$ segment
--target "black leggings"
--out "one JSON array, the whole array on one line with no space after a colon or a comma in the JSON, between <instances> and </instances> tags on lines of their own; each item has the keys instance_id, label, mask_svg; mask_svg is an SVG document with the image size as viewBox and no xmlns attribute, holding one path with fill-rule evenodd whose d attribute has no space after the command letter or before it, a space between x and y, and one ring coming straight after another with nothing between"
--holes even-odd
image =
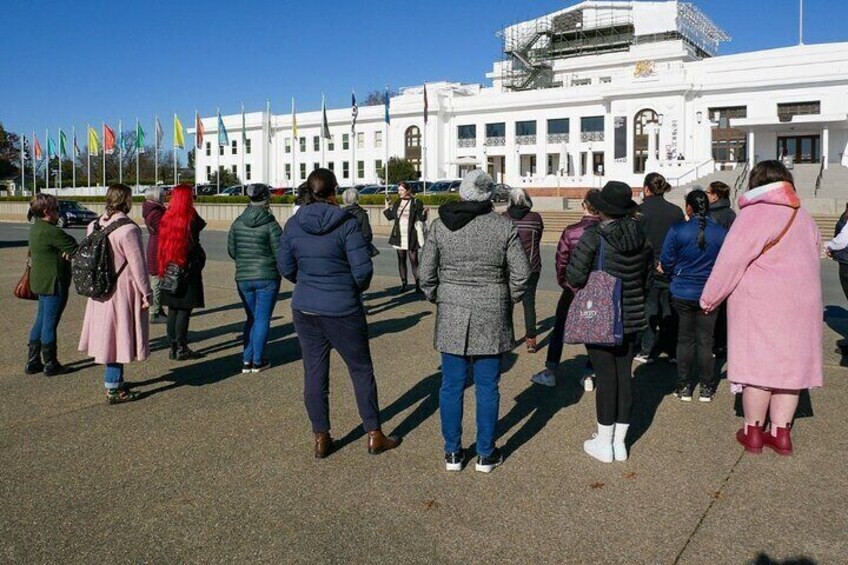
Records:
<instances>
[{"instance_id":1,"label":"black leggings","mask_svg":"<svg viewBox=\"0 0 848 565\"><path fill-rule=\"evenodd\" d=\"M715 388L716 378L714 370L713 339L718 313L717 309L705 315L698 301L673 299L673 304L679 318L679 326L677 352L678 368L678 386L690 385L692 381L692 370L695 369L695 374L703 387Z\"/></svg>"},{"instance_id":2,"label":"black leggings","mask_svg":"<svg viewBox=\"0 0 848 565\"><path fill-rule=\"evenodd\" d=\"M414 250L397 250L399 272L402 283L406 284L408 280L407 261L407 256L409 257L409 261L412 267L412 273L417 285L418 279L419 266L418 259L418 249Z\"/></svg>"},{"instance_id":3,"label":"black leggings","mask_svg":"<svg viewBox=\"0 0 848 565\"><path fill-rule=\"evenodd\" d=\"M167 319L167 334L168 338L172 343L176 342L182 345L187 345L189 322L192 310L180 309L169 307Z\"/></svg>"},{"instance_id":4,"label":"black leggings","mask_svg":"<svg viewBox=\"0 0 848 565\"><path fill-rule=\"evenodd\" d=\"M843 292L848 299L848 264L839 263L839 277Z\"/></svg>"},{"instance_id":5,"label":"black leggings","mask_svg":"<svg viewBox=\"0 0 848 565\"><path fill-rule=\"evenodd\" d=\"M635 335L625 335L622 345L610 347L587 345L587 350L596 375L596 400L597 422L602 425L612 425L616 423L629 424L630 420L632 404L632 364L634 355Z\"/></svg>"}]
</instances>

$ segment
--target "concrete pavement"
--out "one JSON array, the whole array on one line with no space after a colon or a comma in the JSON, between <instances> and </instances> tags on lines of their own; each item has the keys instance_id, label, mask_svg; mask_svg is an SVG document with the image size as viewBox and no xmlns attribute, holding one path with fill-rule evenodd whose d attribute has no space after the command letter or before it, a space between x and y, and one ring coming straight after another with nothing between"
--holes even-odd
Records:
<instances>
[{"instance_id":1,"label":"concrete pavement","mask_svg":"<svg viewBox=\"0 0 848 565\"><path fill-rule=\"evenodd\" d=\"M163 349L163 326L153 326L154 355L147 362L128 366L127 378L146 396L134 404L107 407L102 396L102 371L75 351L85 302L73 295L60 328L60 358L78 370L52 379L22 375L26 336L35 306L10 296L25 259L25 233L2 225L0 232L0 282L8 291L1 295L0 416L0 562L148 562L425 563L479 560L524 563L748 563L763 554L776 562L802 557L818 563L841 563L848 555L845 414L848 409L848 373L832 349L837 338L848 333L848 312L829 262L826 266L826 388L811 395L814 416L797 420L795 457L746 456L732 437L739 425L725 381L713 404L681 403L672 396L674 369L666 363L637 367L631 460L606 466L584 456L581 443L593 431L594 401L575 381L584 360L580 348L567 346L556 389L532 386L528 377L543 366L544 350L532 356L519 347L506 357L501 387L500 443L508 457L504 466L487 476L468 468L453 475L443 471L438 413L439 359L431 347L435 308L411 294L396 296L393 263L380 266L368 299L372 342L385 429L405 438L400 449L377 457L367 455L347 373L334 353L331 380L333 432L343 449L322 462L311 458L311 433L302 403L302 370L290 314L290 285L284 284L269 339L273 370L259 375L240 375L239 333L243 315L232 281L232 266L214 251L206 273L208 309L198 312L192 323L192 340L208 357L185 365L169 361ZM544 290L539 293L539 318L548 329L558 294ZM466 396L465 444L473 444L473 387Z\"/></svg>"}]
</instances>

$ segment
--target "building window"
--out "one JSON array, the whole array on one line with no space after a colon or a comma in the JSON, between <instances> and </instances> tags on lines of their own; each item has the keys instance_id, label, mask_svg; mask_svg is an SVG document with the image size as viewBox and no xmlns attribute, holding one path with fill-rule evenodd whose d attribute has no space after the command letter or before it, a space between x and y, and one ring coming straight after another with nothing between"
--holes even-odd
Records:
<instances>
[{"instance_id":1,"label":"building window","mask_svg":"<svg viewBox=\"0 0 848 565\"><path fill-rule=\"evenodd\" d=\"M649 159L659 159L659 130L656 126L658 123L658 115L653 109L644 109L634 116L634 173L639 174L646 172L646 164ZM656 153L652 156L649 155L649 139L650 135L655 135L655 149Z\"/></svg>"},{"instance_id":2,"label":"building window","mask_svg":"<svg viewBox=\"0 0 848 565\"><path fill-rule=\"evenodd\" d=\"M536 173L536 154L527 154L525 155L520 155L520 175L523 177L533 177Z\"/></svg>"},{"instance_id":3,"label":"building window","mask_svg":"<svg viewBox=\"0 0 848 565\"><path fill-rule=\"evenodd\" d=\"M251 154L251 139L246 137L245 142L245 153L247 154Z\"/></svg>"},{"instance_id":4,"label":"building window","mask_svg":"<svg viewBox=\"0 0 848 565\"><path fill-rule=\"evenodd\" d=\"M500 146L505 145L505 140L506 130L504 121L499 123L494 123L486 124L486 145L491 146Z\"/></svg>"},{"instance_id":5,"label":"building window","mask_svg":"<svg viewBox=\"0 0 848 565\"><path fill-rule=\"evenodd\" d=\"M708 108L709 121L715 125L711 129L712 151L713 159L717 162L735 163L740 161L744 161L747 157L747 136L744 130L730 127L730 119L747 119L747 106L731 106L729 107L716 107Z\"/></svg>"},{"instance_id":6,"label":"building window","mask_svg":"<svg viewBox=\"0 0 848 565\"><path fill-rule=\"evenodd\" d=\"M375 177L379 177L382 171L383 167L383 161L379 159L375 161Z\"/></svg>"},{"instance_id":7,"label":"building window","mask_svg":"<svg viewBox=\"0 0 848 565\"><path fill-rule=\"evenodd\" d=\"M335 140L334 135L331 135L329 139L327 141L327 150L330 151L334 151L335 149Z\"/></svg>"},{"instance_id":8,"label":"building window","mask_svg":"<svg viewBox=\"0 0 848 565\"><path fill-rule=\"evenodd\" d=\"M374 136L374 147L380 149L378 148L382 148L383 136L383 132L381 131L375 131Z\"/></svg>"},{"instance_id":9,"label":"building window","mask_svg":"<svg viewBox=\"0 0 848 565\"><path fill-rule=\"evenodd\" d=\"M306 167L307 167L306 163L300 163L299 170L300 168L300 180L302 181L306 179Z\"/></svg>"},{"instance_id":10,"label":"building window","mask_svg":"<svg viewBox=\"0 0 848 565\"><path fill-rule=\"evenodd\" d=\"M612 77L610 76L602 76L604 77L600 77L600 83L603 84L610 84L612 81Z\"/></svg>"},{"instance_id":11,"label":"building window","mask_svg":"<svg viewBox=\"0 0 848 565\"><path fill-rule=\"evenodd\" d=\"M211 142L206 142L206 156L211 156Z\"/></svg>"},{"instance_id":12,"label":"building window","mask_svg":"<svg viewBox=\"0 0 848 565\"><path fill-rule=\"evenodd\" d=\"M286 181L291 181L291 164L286 164L285 167L285 177Z\"/></svg>"},{"instance_id":13,"label":"building window","mask_svg":"<svg viewBox=\"0 0 848 565\"><path fill-rule=\"evenodd\" d=\"M457 131L458 147L476 147L476 125L472 124L470 125L461 125L457 126Z\"/></svg>"},{"instance_id":14,"label":"building window","mask_svg":"<svg viewBox=\"0 0 848 565\"><path fill-rule=\"evenodd\" d=\"M299 150L302 154L306 152L306 137L305 136L299 138Z\"/></svg>"},{"instance_id":15,"label":"building window","mask_svg":"<svg viewBox=\"0 0 848 565\"><path fill-rule=\"evenodd\" d=\"M515 135L516 137L515 142L520 145L535 144L536 140L537 123L534 119L533 121L519 121L515 123Z\"/></svg>"},{"instance_id":16,"label":"building window","mask_svg":"<svg viewBox=\"0 0 848 565\"><path fill-rule=\"evenodd\" d=\"M318 151L320 151L320 137L318 136L313 136L313 150L317 152Z\"/></svg>"},{"instance_id":17,"label":"building window","mask_svg":"<svg viewBox=\"0 0 848 565\"><path fill-rule=\"evenodd\" d=\"M342 150L346 150L345 151L349 150L349 139L350 135L346 133L342 135Z\"/></svg>"},{"instance_id":18,"label":"building window","mask_svg":"<svg viewBox=\"0 0 848 565\"><path fill-rule=\"evenodd\" d=\"M547 156L547 175L559 175L561 172L560 163L561 153L548 153Z\"/></svg>"},{"instance_id":19,"label":"building window","mask_svg":"<svg viewBox=\"0 0 848 565\"><path fill-rule=\"evenodd\" d=\"M328 167L329 170L334 172L335 171L334 162L331 161L327 163Z\"/></svg>"},{"instance_id":20,"label":"building window","mask_svg":"<svg viewBox=\"0 0 848 565\"><path fill-rule=\"evenodd\" d=\"M360 179L364 179L365 171L365 161L357 161L357 178Z\"/></svg>"},{"instance_id":21,"label":"building window","mask_svg":"<svg viewBox=\"0 0 848 565\"><path fill-rule=\"evenodd\" d=\"M729 128L729 119L747 118L747 106L733 106L731 107L720 107L708 108L709 120L723 128Z\"/></svg>"},{"instance_id":22,"label":"building window","mask_svg":"<svg viewBox=\"0 0 848 565\"><path fill-rule=\"evenodd\" d=\"M595 116L591 117L581 117L581 141L604 141L604 116Z\"/></svg>"},{"instance_id":23,"label":"building window","mask_svg":"<svg viewBox=\"0 0 848 565\"><path fill-rule=\"evenodd\" d=\"M405 131L405 158L412 163L416 170L416 171L420 172L421 159L421 130L416 126L410 126Z\"/></svg>"},{"instance_id":24,"label":"building window","mask_svg":"<svg viewBox=\"0 0 848 565\"><path fill-rule=\"evenodd\" d=\"M237 166L236 165L232 165L231 169L234 176L238 176Z\"/></svg>"},{"instance_id":25,"label":"building window","mask_svg":"<svg viewBox=\"0 0 848 565\"><path fill-rule=\"evenodd\" d=\"M364 149L365 147L365 136L363 132L357 132L356 137L356 145L357 149Z\"/></svg>"},{"instance_id":26,"label":"building window","mask_svg":"<svg viewBox=\"0 0 848 565\"><path fill-rule=\"evenodd\" d=\"M236 155L237 153L237 141L238 140L235 139L231 140L231 153L232 155Z\"/></svg>"},{"instance_id":27,"label":"building window","mask_svg":"<svg viewBox=\"0 0 848 565\"><path fill-rule=\"evenodd\" d=\"M812 102L780 103L777 106L778 117L780 122L790 122L795 115L816 115L820 114L820 101L814 101Z\"/></svg>"},{"instance_id":28,"label":"building window","mask_svg":"<svg viewBox=\"0 0 848 565\"><path fill-rule=\"evenodd\" d=\"M286 139L285 137L285 153L287 154L291 153L291 138L287 137Z\"/></svg>"},{"instance_id":29,"label":"building window","mask_svg":"<svg viewBox=\"0 0 848 565\"><path fill-rule=\"evenodd\" d=\"M320 168L320 163L316 162L314 162L313 165L313 170L316 170Z\"/></svg>"},{"instance_id":30,"label":"building window","mask_svg":"<svg viewBox=\"0 0 848 565\"><path fill-rule=\"evenodd\" d=\"M208 182L211 176L211 166L207 166L206 169L206 179ZM209 145L210 144L207 144L207 149Z\"/></svg>"},{"instance_id":31,"label":"building window","mask_svg":"<svg viewBox=\"0 0 848 565\"><path fill-rule=\"evenodd\" d=\"M558 119L551 119L547 120L547 129L548 143L567 143L570 139L570 122L569 118L560 118Z\"/></svg>"},{"instance_id":32,"label":"building window","mask_svg":"<svg viewBox=\"0 0 848 565\"><path fill-rule=\"evenodd\" d=\"M220 145L219 143L218 147L219 151L219 156L223 156L224 154L224 145Z\"/></svg>"},{"instance_id":33,"label":"building window","mask_svg":"<svg viewBox=\"0 0 848 565\"><path fill-rule=\"evenodd\" d=\"M245 167L245 180L251 180L251 164L246 164Z\"/></svg>"},{"instance_id":34,"label":"building window","mask_svg":"<svg viewBox=\"0 0 848 565\"><path fill-rule=\"evenodd\" d=\"M342 164L342 178L344 179L348 179L349 177L349 162L345 160Z\"/></svg>"},{"instance_id":35,"label":"building window","mask_svg":"<svg viewBox=\"0 0 848 565\"><path fill-rule=\"evenodd\" d=\"M571 80L571 86L584 86L591 85L591 78L576 78Z\"/></svg>"}]
</instances>

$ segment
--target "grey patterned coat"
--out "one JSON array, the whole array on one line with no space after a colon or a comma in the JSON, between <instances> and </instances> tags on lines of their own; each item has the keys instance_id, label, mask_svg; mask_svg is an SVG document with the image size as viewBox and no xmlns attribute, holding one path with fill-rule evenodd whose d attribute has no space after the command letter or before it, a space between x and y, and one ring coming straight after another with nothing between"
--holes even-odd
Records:
<instances>
[{"instance_id":1,"label":"grey patterned coat","mask_svg":"<svg viewBox=\"0 0 848 565\"><path fill-rule=\"evenodd\" d=\"M434 342L435 350L456 355L495 355L511 350L514 344L512 304L521 300L530 274L530 268L515 227L510 221L492 212L477 216L455 232L448 229L441 218L434 220L430 227L420 262L420 285L428 300L437 304L437 314Z\"/></svg>"}]
</instances>

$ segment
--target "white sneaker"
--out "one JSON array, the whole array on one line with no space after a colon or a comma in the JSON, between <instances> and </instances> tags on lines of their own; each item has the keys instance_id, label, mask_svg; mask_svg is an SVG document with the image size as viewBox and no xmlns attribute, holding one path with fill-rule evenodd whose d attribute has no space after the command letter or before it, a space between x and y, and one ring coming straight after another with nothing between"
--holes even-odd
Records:
<instances>
[{"instance_id":1,"label":"white sneaker","mask_svg":"<svg viewBox=\"0 0 848 565\"><path fill-rule=\"evenodd\" d=\"M547 371L548 370L544 370L536 374L531 377L531 381L536 384L551 387L556 387L556 378L554 374Z\"/></svg>"},{"instance_id":2,"label":"white sneaker","mask_svg":"<svg viewBox=\"0 0 848 565\"><path fill-rule=\"evenodd\" d=\"M592 392L594 389L594 379L593 375L586 375L580 379L581 385L585 392Z\"/></svg>"},{"instance_id":3,"label":"white sneaker","mask_svg":"<svg viewBox=\"0 0 848 565\"><path fill-rule=\"evenodd\" d=\"M593 438L584 442L584 451L592 457L604 463L612 463L614 458L612 440L614 425L605 426L598 423L598 432L593 434Z\"/></svg>"},{"instance_id":4,"label":"white sneaker","mask_svg":"<svg viewBox=\"0 0 848 565\"><path fill-rule=\"evenodd\" d=\"M641 354L639 354L634 357L634 362L641 364L652 364L656 361L655 360L647 355Z\"/></svg>"},{"instance_id":5,"label":"white sneaker","mask_svg":"<svg viewBox=\"0 0 848 565\"><path fill-rule=\"evenodd\" d=\"M614 459L617 461L626 461L628 457L628 454L625 443L626 436L630 425L626 424L616 423L615 426L613 441L613 445Z\"/></svg>"}]
</instances>

